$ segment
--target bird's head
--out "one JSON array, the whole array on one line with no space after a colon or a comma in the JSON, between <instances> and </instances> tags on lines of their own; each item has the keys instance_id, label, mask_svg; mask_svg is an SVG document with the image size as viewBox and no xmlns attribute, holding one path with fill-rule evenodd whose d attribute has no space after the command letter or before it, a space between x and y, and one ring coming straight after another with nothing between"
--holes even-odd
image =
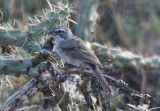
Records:
<instances>
[{"instance_id":1,"label":"bird's head","mask_svg":"<svg viewBox=\"0 0 160 111\"><path fill-rule=\"evenodd\" d=\"M54 36L55 39L64 39L64 40L69 38L72 37L72 33L70 29L66 27L60 26L53 28L53 30L49 32L49 36L50 35Z\"/></svg>"}]
</instances>

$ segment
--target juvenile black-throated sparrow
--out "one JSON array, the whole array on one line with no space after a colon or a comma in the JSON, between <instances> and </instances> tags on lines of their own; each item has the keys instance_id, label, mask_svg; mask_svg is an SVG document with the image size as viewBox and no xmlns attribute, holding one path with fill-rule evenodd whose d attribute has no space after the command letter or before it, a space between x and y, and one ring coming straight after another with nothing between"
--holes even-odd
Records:
<instances>
[{"instance_id":1,"label":"juvenile black-throated sparrow","mask_svg":"<svg viewBox=\"0 0 160 111\"><path fill-rule=\"evenodd\" d=\"M102 87L105 92L109 94L111 92L109 87L108 86L108 85L101 73L99 69L99 68L101 65L98 58L96 56L85 44L81 39L73 35L71 31L67 28L62 26L57 26L59 27L55 27L49 34L49 35L53 35L55 39L55 50L59 56L67 62L73 65L80 67L85 67L87 64L90 67L94 74L96 78Z\"/></svg>"}]
</instances>

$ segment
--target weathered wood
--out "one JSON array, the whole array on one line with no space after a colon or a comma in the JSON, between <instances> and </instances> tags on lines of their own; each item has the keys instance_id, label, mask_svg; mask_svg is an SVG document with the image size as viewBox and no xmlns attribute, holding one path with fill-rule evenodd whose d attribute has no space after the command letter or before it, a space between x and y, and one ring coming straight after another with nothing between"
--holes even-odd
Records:
<instances>
[{"instance_id":1,"label":"weathered wood","mask_svg":"<svg viewBox=\"0 0 160 111\"><path fill-rule=\"evenodd\" d=\"M111 86L114 88L118 88L119 89L119 93L121 94L125 94L128 98L129 99L135 104L137 104L135 105L139 104L140 100L142 100L144 104L148 104L155 99L151 96L147 94L142 94L139 92L135 90L130 88L128 85L128 84L121 80L122 81L118 81L112 77L107 75L104 73L103 75L106 80L109 84ZM70 69L66 72L69 74L82 74L88 76L93 76L92 71L90 70L84 70L83 72L79 69L76 68L72 69L68 68ZM67 68L63 69L66 70L66 69Z\"/></svg>"},{"instance_id":2,"label":"weathered wood","mask_svg":"<svg viewBox=\"0 0 160 111\"><path fill-rule=\"evenodd\" d=\"M83 74L83 76L89 77L93 76L92 71L90 70L86 70L82 71L78 68L62 68L60 69L50 62L43 62L39 67L39 74L33 78L27 83L23 86L11 96L4 102L0 108L0 111L11 111L18 107L18 106L24 102L38 91L42 91L42 92L46 89L44 88L48 88L49 84L55 81L55 82L59 83L63 82L67 80L68 74ZM143 95L136 91L130 88L129 88L127 84L121 81L119 82L113 78L104 74L104 76L109 84L110 85L116 88L119 88L119 93L123 93L123 94L127 95L128 98L136 104L138 103L140 99L142 99L144 103L148 103L153 99L150 95L144 94ZM67 74L66 72L67 70ZM90 103L92 103L91 101ZM89 101L88 102L89 104Z\"/></svg>"},{"instance_id":3,"label":"weathered wood","mask_svg":"<svg viewBox=\"0 0 160 111\"><path fill-rule=\"evenodd\" d=\"M23 86L17 91L12 95L1 105L0 110L1 111L11 111L15 110L18 106L24 102L30 97L36 93L36 92L41 90L48 86L52 81L53 83L53 79L50 73L44 73L40 74L37 76L33 78L27 83Z\"/></svg>"},{"instance_id":4,"label":"weathered wood","mask_svg":"<svg viewBox=\"0 0 160 111\"><path fill-rule=\"evenodd\" d=\"M25 107L15 110L18 111L41 111L43 110L39 107L41 106L35 105L31 105L33 106Z\"/></svg>"}]
</instances>

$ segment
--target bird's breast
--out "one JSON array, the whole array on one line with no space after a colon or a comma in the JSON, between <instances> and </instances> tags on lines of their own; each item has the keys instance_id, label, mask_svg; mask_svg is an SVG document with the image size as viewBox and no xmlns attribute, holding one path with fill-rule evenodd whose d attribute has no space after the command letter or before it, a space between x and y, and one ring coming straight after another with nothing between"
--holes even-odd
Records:
<instances>
[{"instance_id":1,"label":"bird's breast","mask_svg":"<svg viewBox=\"0 0 160 111\"><path fill-rule=\"evenodd\" d=\"M58 55L65 61L68 63L76 66L79 67L83 64L80 60L74 58L69 55L60 47L59 43L55 44L55 50Z\"/></svg>"}]
</instances>

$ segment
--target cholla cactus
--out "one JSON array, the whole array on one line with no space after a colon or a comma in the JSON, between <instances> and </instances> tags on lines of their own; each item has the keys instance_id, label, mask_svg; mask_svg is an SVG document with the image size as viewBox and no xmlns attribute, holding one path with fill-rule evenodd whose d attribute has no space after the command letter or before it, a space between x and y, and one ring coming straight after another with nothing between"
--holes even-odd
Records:
<instances>
[{"instance_id":1,"label":"cholla cactus","mask_svg":"<svg viewBox=\"0 0 160 111\"><path fill-rule=\"evenodd\" d=\"M48 2L50 7L50 10L44 9L43 12L44 14L41 16L37 16L33 19L30 18L31 22L32 23L25 25L25 30L15 29L9 26L5 26L5 24L1 27L0 28L0 44L3 45L13 45L19 47L21 47L29 52L31 54L40 51L40 55L42 54L47 56L47 58L50 54L50 53L40 50L42 44L46 38L47 33L55 26L61 25L66 26L68 25L68 21L70 21L70 15L70 14L75 12L71 10L71 6L69 5L65 5L61 3L58 4L58 6L53 5ZM18 76L21 74L28 74L28 76L32 78L33 77L38 73L37 67L33 68L33 60L42 62L41 61L38 56L39 56L38 54L32 58L31 56L29 57L21 58L13 56L2 56L0 59L0 73L8 75L10 74L14 74ZM71 92L67 91L63 89L59 89L60 92L61 90L61 94L57 94L55 98L52 100L55 100L53 104L55 105L55 109L62 110L73 110L77 111L82 108L86 110L90 108L87 106L83 96L79 93L77 97L72 97ZM65 87L69 87L71 85L67 84L66 83ZM59 84L54 88L59 88ZM65 104L67 100L67 105L64 105ZM61 101L62 98L65 101ZM59 105L57 105L61 102L63 102ZM72 19L71 21L74 22ZM1 108L3 109L3 107L0 107ZM81 95L80 97L78 96ZM79 103L76 102L78 101Z\"/></svg>"},{"instance_id":2,"label":"cholla cactus","mask_svg":"<svg viewBox=\"0 0 160 111\"><path fill-rule=\"evenodd\" d=\"M50 8L49 10L45 9L41 10L43 11L43 15L41 16L35 16L34 20L30 18L31 22L29 25L29 23L25 26L25 30L18 29L14 29L14 28L10 26L6 26L4 23L0 28L0 45L12 45L16 46L21 47L26 50L30 53L38 52L41 48L42 43L43 43L46 38L47 33L55 26L62 25L68 25L68 21L74 21L70 19L70 14L74 12L74 11L71 10L71 6L69 4L65 5L61 3L58 3L58 6L53 5L48 1ZM13 73L18 75L24 73L22 74L26 74L27 73L25 68L32 65L32 58L23 58L22 61L24 62L21 62L20 58L15 58L11 56L4 57L4 56L0 58L0 73L6 74ZM35 73L35 70L34 70L30 72L33 73L31 72ZM19 51L22 49L18 50ZM47 52L42 52L45 53Z\"/></svg>"},{"instance_id":3,"label":"cholla cactus","mask_svg":"<svg viewBox=\"0 0 160 111\"><path fill-rule=\"evenodd\" d=\"M158 56L156 56L145 58L142 56L134 54L128 51L124 51L120 48L108 48L105 46L101 45L97 43L92 43L91 45L93 49L98 50L98 54L102 56L106 55L106 54L110 56L114 59L113 65L118 68L127 69L139 69L141 68L147 70L159 70L160 68L160 57Z\"/></svg>"},{"instance_id":4,"label":"cholla cactus","mask_svg":"<svg viewBox=\"0 0 160 111\"><path fill-rule=\"evenodd\" d=\"M43 13L45 13L41 16L35 16L35 18L33 19L30 18L31 22L32 23L25 26L26 27L25 30L15 29L11 27L0 27L0 37L1 39L0 44L3 45L15 45L21 47L25 48L23 49L30 51L28 52L32 52L39 51L40 50L41 44L44 40L47 33L49 31L55 26L60 25L68 25L68 21L70 20L70 14L74 12L74 11L71 10L71 6L69 5L65 5L61 3L58 3L58 6L53 5L48 2L51 10L43 9Z\"/></svg>"},{"instance_id":5,"label":"cholla cactus","mask_svg":"<svg viewBox=\"0 0 160 111\"><path fill-rule=\"evenodd\" d=\"M80 37L84 40L91 41L92 39L92 32L94 32L94 30L96 23L95 23L98 17L97 13L96 12L97 9L99 4L99 0L81 0L81 4L79 16L78 20L78 24L76 26L76 30L75 30L78 37Z\"/></svg>"}]
</instances>

